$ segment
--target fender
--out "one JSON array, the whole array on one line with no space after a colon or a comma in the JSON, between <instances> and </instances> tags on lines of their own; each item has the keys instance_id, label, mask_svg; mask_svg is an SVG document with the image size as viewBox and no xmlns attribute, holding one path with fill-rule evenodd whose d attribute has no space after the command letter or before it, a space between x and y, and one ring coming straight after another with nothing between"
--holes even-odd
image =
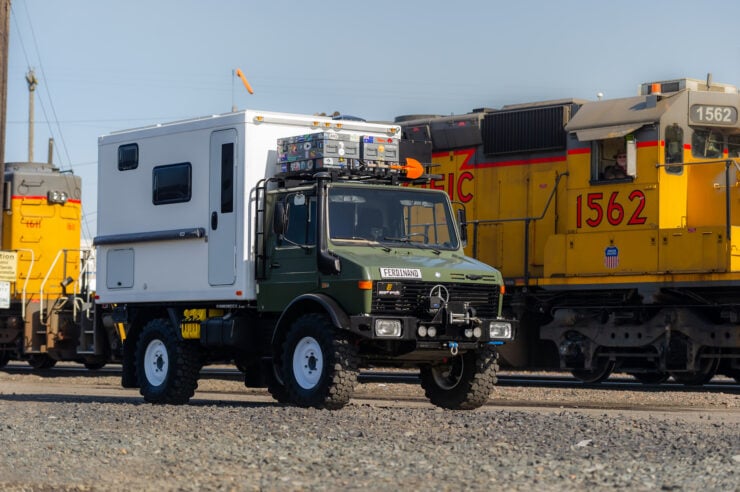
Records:
<instances>
[{"instance_id":1,"label":"fender","mask_svg":"<svg viewBox=\"0 0 740 492\"><path fill-rule=\"evenodd\" d=\"M274 348L279 349L282 342L283 335L292 322L302 314L312 312L323 312L329 315L332 323L336 328L344 330L348 329L350 325L350 321L349 317L334 299L324 294L308 293L299 296L292 301L283 311L276 324L271 343Z\"/></svg>"}]
</instances>

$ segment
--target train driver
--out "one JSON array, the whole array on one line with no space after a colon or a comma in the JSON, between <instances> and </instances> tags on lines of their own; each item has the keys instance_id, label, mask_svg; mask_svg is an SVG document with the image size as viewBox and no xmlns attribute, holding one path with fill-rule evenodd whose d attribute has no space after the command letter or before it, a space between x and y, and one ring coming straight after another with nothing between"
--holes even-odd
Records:
<instances>
[{"instance_id":1,"label":"train driver","mask_svg":"<svg viewBox=\"0 0 740 492\"><path fill-rule=\"evenodd\" d=\"M622 179L627 177L626 160L626 152L623 150L619 150L615 156L615 162L611 165L607 166L604 171L604 179Z\"/></svg>"}]
</instances>

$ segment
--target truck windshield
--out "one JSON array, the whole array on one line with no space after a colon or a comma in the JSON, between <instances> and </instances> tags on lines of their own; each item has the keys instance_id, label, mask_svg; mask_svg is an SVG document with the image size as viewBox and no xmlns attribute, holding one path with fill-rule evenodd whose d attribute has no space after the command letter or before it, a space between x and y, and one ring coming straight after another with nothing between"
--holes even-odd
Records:
<instances>
[{"instance_id":1,"label":"truck windshield","mask_svg":"<svg viewBox=\"0 0 740 492\"><path fill-rule=\"evenodd\" d=\"M412 191L403 188L383 189L343 187L331 187L329 191L329 214L328 218L330 237L333 242L352 241L374 242L394 247L407 247L454 250L458 249L458 240L449 204L444 194L439 193Z\"/></svg>"}]
</instances>

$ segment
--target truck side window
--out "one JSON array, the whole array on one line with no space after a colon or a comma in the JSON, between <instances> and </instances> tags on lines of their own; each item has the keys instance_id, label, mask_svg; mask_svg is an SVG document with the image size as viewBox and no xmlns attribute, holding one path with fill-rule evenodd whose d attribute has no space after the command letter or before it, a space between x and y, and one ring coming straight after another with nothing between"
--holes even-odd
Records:
<instances>
[{"instance_id":1,"label":"truck side window","mask_svg":"<svg viewBox=\"0 0 740 492\"><path fill-rule=\"evenodd\" d=\"M289 204L287 210L288 217L287 226L284 235L285 239L290 242L303 245L314 245L316 233L316 202L313 198L298 206L293 203Z\"/></svg>"}]
</instances>

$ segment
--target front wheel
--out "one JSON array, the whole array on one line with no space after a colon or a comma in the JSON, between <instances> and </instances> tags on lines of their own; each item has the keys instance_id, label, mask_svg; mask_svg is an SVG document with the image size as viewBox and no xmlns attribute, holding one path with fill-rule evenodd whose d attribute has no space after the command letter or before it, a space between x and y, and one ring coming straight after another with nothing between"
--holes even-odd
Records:
<instances>
[{"instance_id":1,"label":"front wheel","mask_svg":"<svg viewBox=\"0 0 740 492\"><path fill-rule=\"evenodd\" d=\"M494 348L487 345L482 349L455 356L449 359L445 363L421 367L420 371L421 383L427 397L434 405L448 409L475 409L486 403L494 389L497 379L496 373L498 369L498 354Z\"/></svg>"},{"instance_id":2,"label":"front wheel","mask_svg":"<svg viewBox=\"0 0 740 492\"><path fill-rule=\"evenodd\" d=\"M156 319L149 322L144 328L138 341L136 352L136 371L141 394L146 402L160 404L186 404L196 391L198 377L201 366L198 346L191 342L180 339L169 321L162 319Z\"/></svg>"},{"instance_id":3,"label":"front wheel","mask_svg":"<svg viewBox=\"0 0 740 492\"><path fill-rule=\"evenodd\" d=\"M301 316L293 323L284 342L281 360L282 364L282 378L289 401L299 406L333 409L341 408L349 402L357 382L358 368L358 356L356 347L350 343L350 339L337 331L326 316L314 313Z\"/></svg>"}]
</instances>

